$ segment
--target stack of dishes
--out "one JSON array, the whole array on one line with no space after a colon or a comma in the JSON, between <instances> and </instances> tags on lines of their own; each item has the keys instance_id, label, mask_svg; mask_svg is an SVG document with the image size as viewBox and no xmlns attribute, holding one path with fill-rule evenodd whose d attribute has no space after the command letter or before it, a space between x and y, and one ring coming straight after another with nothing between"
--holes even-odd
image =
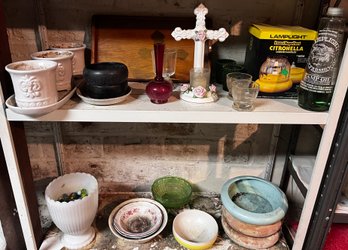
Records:
<instances>
[{"instance_id":1,"label":"stack of dishes","mask_svg":"<svg viewBox=\"0 0 348 250\"><path fill-rule=\"evenodd\" d=\"M240 246L250 249L266 249L270 248L278 242L281 231L282 221L288 209L288 204L286 196L277 186L270 182L261 178L252 176L240 176L231 179L225 182L222 188L221 194L222 208L222 213L221 220L223 229L230 239Z\"/></svg>"},{"instance_id":2,"label":"stack of dishes","mask_svg":"<svg viewBox=\"0 0 348 250\"><path fill-rule=\"evenodd\" d=\"M149 241L155 237L164 229L166 225L168 220L168 216L166 211L164 207L159 203L153 200L144 198L136 198L134 199L128 200L120 204L114 208L109 217L109 221L108 222L110 229L115 236L122 239L139 243L143 243Z\"/></svg>"}]
</instances>

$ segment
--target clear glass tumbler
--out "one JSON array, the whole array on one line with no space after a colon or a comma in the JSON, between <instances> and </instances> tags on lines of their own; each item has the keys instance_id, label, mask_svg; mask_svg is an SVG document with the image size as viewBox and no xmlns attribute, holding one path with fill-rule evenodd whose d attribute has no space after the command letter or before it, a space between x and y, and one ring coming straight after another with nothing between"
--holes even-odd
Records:
<instances>
[{"instance_id":1,"label":"clear glass tumbler","mask_svg":"<svg viewBox=\"0 0 348 250\"><path fill-rule=\"evenodd\" d=\"M231 72L226 75L226 84L229 92L229 96L233 97L232 96L232 86L233 82L238 81L239 81L239 84L242 84L243 82L247 85L249 85L252 81L252 75L246 73L238 72Z\"/></svg>"},{"instance_id":2,"label":"clear glass tumbler","mask_svg":"<svg viewBox=\"0 0 348 250\"><path fill-rule=\"evenodd\" d=\"M254 108L254 103L256 99L259 92L260 87L258 83L253 82L249 84L246 84L244 79L241 81L236 81L232 83L232 90L233 104L232 106L235 110L240 111L252 111Z\"/></svg>"}]
</instances>

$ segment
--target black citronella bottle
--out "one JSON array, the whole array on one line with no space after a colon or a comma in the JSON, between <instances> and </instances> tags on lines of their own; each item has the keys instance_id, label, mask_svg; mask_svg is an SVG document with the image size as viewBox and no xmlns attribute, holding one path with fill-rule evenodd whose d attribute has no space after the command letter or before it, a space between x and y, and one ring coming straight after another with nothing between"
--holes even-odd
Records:
<instances>
[{"instance_id":1,"label":"black citronella bottle","mask_svg":"<svg viewBox=\"0 0 348 250\"><path fill-rule=\"evenodd\" d=\"M314 43L308 58L305 75L300 84L298 95L298 102L299 106L305 109L315 111L325 111L329 109L336 80L339 68L341 56L343 49L343 41L345 25L345 21L343 17L343 8L331 7L327 10L327 15L321 18L318 31L318 37Z\"/></svg>"}]
</instances>

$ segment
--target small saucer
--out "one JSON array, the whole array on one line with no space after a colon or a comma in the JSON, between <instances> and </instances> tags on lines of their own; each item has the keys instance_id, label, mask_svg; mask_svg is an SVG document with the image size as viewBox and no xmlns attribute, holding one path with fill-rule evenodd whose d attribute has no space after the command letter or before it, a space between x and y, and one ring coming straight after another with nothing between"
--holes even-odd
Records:
<instances>
[{"instance_id":1,"label":"small saucer","mask_svg":"<svg viewBox=\"0 0 348 250\"><path fill-rule=\"evenodd\" d=\"M48 113L60 108L62 106L71 98L77 88L76 87L69 91L59 91L58 96L59 94L59 101L55 103L47 106L37 107L27 107L29 108L22 107L18 107L15 100L15 95L10 96L6 101L6 106L11 110L16 113L31 116L40 116Z\"/></svg>"},{"instance_id":2,"label":"small saucer","mask_svg":"<svg viewBox=\"0 0 348 250\"><path fill-rule=\"evenodd\" d=\"M96 99L86 96L82 95L80 89L77 89L76 93L84 102L92 105L103 106L111 105L116 104L122 102L131 94L132 90L132 88L128 87L128 88L125 95L113 98L100 99Z\"/></svg>"}]
</instances>

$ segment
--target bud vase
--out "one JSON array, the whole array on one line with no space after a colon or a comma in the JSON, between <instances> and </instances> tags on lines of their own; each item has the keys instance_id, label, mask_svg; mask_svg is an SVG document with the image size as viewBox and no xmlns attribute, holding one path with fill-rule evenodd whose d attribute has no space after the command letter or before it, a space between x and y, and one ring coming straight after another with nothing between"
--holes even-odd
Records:
<instances>
[{"instance_id":1,"label":"bud vase","mask_svg":"<svg viewBox=\"0 0 348 250\"><path fill-rule=\"evenodd\" d=\"M149 82L146 87L145 91L147 95L150 99L152 103L158 104L162 104L168 102L168 100L171 95L173 90L171 82L165 80L162 75L163 65L164 50L165 46L163 43L157 43L155 44L154 45L155 61L156 69L156 74L155 79Z\"/></svg>"}]
</instances>

